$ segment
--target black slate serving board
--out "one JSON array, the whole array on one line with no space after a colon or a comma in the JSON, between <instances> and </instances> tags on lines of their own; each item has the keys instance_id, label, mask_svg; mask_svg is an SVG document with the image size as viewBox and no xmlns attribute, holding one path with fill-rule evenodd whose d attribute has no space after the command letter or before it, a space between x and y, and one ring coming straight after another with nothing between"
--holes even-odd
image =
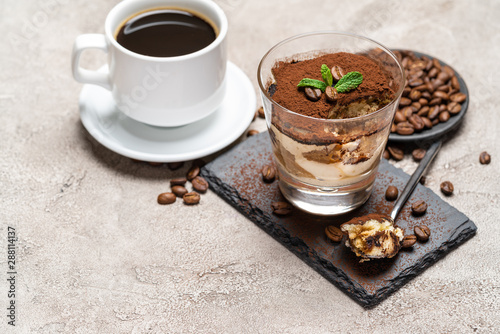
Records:
<instances>
[{"instance_id":1,"label":"black slate serving board","mask_svg":"<svg viewBox=\"0 0 500 334\"><path fill-rule=\"evenodd\" d=\"M394 258L360 263L358 258L346 247L344 241L335 244L325 237L324 228L329 225L338 226L352 217L374 212L389 213L392 208L392 202L385 201L385 191L388 185L394 185L401 191L410 176L382 159L371 197L361 208L349 214L336 217L325 217L312 215L296 209L287 217L278 217L272 213L271 203L283 199L276 182L269 184L263 182L260 171L264 165L272 163L270 138L267 132L249 138L204 167L201 174L209 183L212 190L318 272L362 305L366 307L374 306L441 258L447 253L464 242L475 234L478 227L463 214L448 204L429 189L421 185L417 187L398 217L396 223L407 234L413 234L414 226L423 224L428 226L432 233L428 243L418 243L410 250L403 250ZM424 199L428 205L427 213L421 217L412 216L410 206L417 199Z\"/></svg>"}]
</instances>

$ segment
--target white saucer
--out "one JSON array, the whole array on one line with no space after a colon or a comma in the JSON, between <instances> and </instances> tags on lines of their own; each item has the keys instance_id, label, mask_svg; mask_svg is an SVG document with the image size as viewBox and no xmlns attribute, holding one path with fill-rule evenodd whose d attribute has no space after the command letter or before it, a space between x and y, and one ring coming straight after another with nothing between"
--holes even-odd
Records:
<instances>
[{"instance_id":1,"label":"white saucer","mask_svg":"<svg viewBox=\"0 0 500 334\"><path fill-rule=\"evenodd\" d=\"M203 157L222 149L237 139L248 127L254 116L256 108L256 95L252 84L246 74L233 63L227 62L227 89L226 96L222 104L214 113L199 121L188 125L170 128L150 126L136 121L128 117L117 109L114 102L110 91L95 85L87 84L83 86L79 100L80 115L82 123L89 133L100 143L112 151L127 157L150 162L175 162L192 160Z\"/></svg>"}]
</instances>

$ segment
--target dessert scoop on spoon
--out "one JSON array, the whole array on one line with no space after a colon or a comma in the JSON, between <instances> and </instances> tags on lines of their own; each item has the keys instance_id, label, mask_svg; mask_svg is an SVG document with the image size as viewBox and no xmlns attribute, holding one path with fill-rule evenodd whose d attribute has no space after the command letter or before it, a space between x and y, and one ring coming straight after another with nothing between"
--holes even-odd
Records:
<instances>
[{"instance_id":1,"label":"dessert scoop on spoon","mask_svg":"<svg viewBox=\"0 0 500 334\"><path fill-rule=\"evenodd\" d=\"M395 203L390 215L376 213L372 213L361 217L356 217L341 225L342 232L347 233L348 237L347 245L364 261L380 258L390 258L395 256L399 252L404 235L403 231L394 224L399 213L417 185L421 177L424 173L437 154L442 145L442 141L445 134L450 134L457 129L464 117L468 107L469 94L465 82L455 70L455 74L460 84L460 92L464 93L467 97L465 101L462 105L459 113L447 122L438 124L437 126L419 133L407 136L403 136L395 134L389 135L389 141L393 142L418 144L427 143L431 143L419 165L408 181L400 196ZM447 65L441 62L443 66Z\"/></svg>"}]
</instances>

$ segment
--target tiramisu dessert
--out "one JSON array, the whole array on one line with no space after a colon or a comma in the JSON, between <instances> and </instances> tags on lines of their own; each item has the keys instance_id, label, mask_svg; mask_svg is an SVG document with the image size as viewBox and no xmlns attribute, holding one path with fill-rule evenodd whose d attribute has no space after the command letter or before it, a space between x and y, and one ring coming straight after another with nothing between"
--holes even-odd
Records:
<instances>
[{"instance_id":1,"label":"tiramisu dessert","mask_svg":"<svg viewBox=\"0 0 500 334\"><path fill-rule=\"evenodd\" d=\"M392 102L395 98L395 90L390 86L391 80L378 64L365 55L341 52L314 56L303 59L296 58L277 62L272 70L273 82L268 82L268 93L279 106L275 106L270 125L270 132L278 165L299 181L317 187L337 187L352 184L365 179L376 170L387 139L392 119L383 120L368 116ZM353 122L356 117L361 121ZM332 123L332 119L339 120Z\"/></svg>"}]
</instances>

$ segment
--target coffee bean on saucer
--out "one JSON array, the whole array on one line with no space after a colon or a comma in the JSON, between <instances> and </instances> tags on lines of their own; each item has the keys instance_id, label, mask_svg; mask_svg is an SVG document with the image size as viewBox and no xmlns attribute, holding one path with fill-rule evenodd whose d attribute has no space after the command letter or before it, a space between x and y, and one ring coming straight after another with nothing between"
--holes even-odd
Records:
<instances>
[{"instance_id":1,"label":"coffee bean on saucer","mask_svg":"<svg viewBox=\"0 0 500 334\"><path fill-rule=\"evenodd\" d=\"M454 188L453 184L449 181L445 181L440 184L440 188L442 193L447 196L451 196L453 194Z\"/></svg>"},{"instance_id":2,"label":"coffee bean on saucer","mask_svg":"<svg viewBox=\"0 0 500 334\"><path fill-rule=\"evenodd\" d=\"M199 176L196 176L192 181L193 189L201 193L203 193L207 191L209 187L209 185L207 181L203 178Z\"/></svg>"},{"instance_id":3,"label":"coffee bean on saucer","mask_svg":"<svg viewBox=\"0 0 500 334\"><path fill-rule=\"evenodd\" d=\"M332 225L325 227L325 233L327 237L331 240L335 242L339 242L341 241L343 237L343 233L342 232L338 227Z\"/></svg>"},{"instance_id":4,"label":"coffee bean on saucer","mask_svg":"<svg viewBox=\"0 0 500 334\"><path fill-rule=\"evenodd\" d=\"M190 192L183 195L183 200L185 204L190 205L194 205L199 203L200 201L200 195L196 192Z\"/></svg>"},{"instance_id":5,"label":"coffee bean on saucer","mask_svg":"<svg viewBox=\"0 0 500 334\"><path fill-rule=\"evenodd\" d=\"M465 101L466 99L466 95L464 93L458 92L460 93L456 93L450 96L450 100L453 102L461 103Z\"/></svg>"},{"instance_id":6,"label":"coffee bean on saucer","mask_svg":"<svg viewBox=\"0 0 500 334\"><path fill-rule=\"evenodd\" d=\"M425 156L426 154L426 150L421 148L418 148L412 151L412 156L414 160L418 162L422 160Z\"/></svg>"},{"instance_id":7,"label":"coffee bean on saucer","mask_svg":"<svg viewBox=\"0 0 500 334\"><path fill-rule=\"evenodd\" d=\"M396 125L396 131L399 135L403 135L404 136L413 134L415 131L415 129L411 122L405 121L406 122L401 122Z\"/></svg>"},{"instance_id":8,"label":"coffee bean on saucer","mask_svg":"<svg viewBox=\"0 0 500 334\"><path fill-rule=\"evenodd\" d=\"M273 211L273 213L280 216L284 216L289 214L292 210L292 207L289 203L285 202L274 202L271 204Z\"/></svg>"},{"instance_id":9,"label":"coffee bean on saucer","mask_svg":"<svg viewBox=\"0 0 500 334\"><path fill-rule=\"evenodd\" d=\"M424 215L427 209L427 205L426 202L421 200L417 200L417 201L413 203L411 207L412 212L415 216L419 216Z\"/></svg>"},{"instance_id":10,"label":"coffee bean on saucer","mask_svg":"<svg viewBox=\"0 0 500 334\"><path fill-rule=\"evenodd\" d=\"M169 181L171 186L179 185L184 186L186 184L187 180L185 177L178 177L180 178L175 178Z\"/></svg>"},{"instance_id":11,"label":"coffee bean on saucer","mask_svg":"<svg viewBox=\"0 0 500 334\"><path fill-rule=\"evenodd\" d=\"M322 94L321 90L316 88L306 87L304 90L304 92L306 96L309 100L314 102L319 100L321 98L321 94Z\"/></svg>"},{"instance_id":12,"label":"coffee bean on saucer","mask_svg":"<svg viewBox=\"0 0 500 334\"><path fill-rule=\"evenodd\" d=\"M479 159L480 163L484 165L485 164L489 164L491 162L491 158L490 154L489 154L485 151L480 153Z\"/></svg>"},{"instance_id":13,"label":"coffee bean on saucer","mask_svg":"<svg viewBox=\"0 0 500 334\"><path fill-rule=\"evenodd\" d=\"M414 229L414 233L418 241L423 242L424 242L428 241L429 237L430 237L431 233L430 229L427 226L423 225L419 225L421 226L416 226Z\"/></svg>"},{"instance_id":14,"label":"coffee bean on saucer","mask_svg":"<svg viewBox=\"0 0 500 334\"><path fill-rule=\"evenodd\" d=\"M398 195L398 189L394 186L389 186L386 191L385 194L385 198L389 201L393 201L397 199Z\"/></svg>"},{"instance_id":15,"label":"coffee bean on saucer","mask_svg":"<svg viewBox=\"0 0 500 334\"><path fill-rule=\"evenodd\" d=\"M178 197L182 198L188 191L184 186L180 185L175 185L171 187L172 193L173 193Z\"/></svg>"},{"instance_id":16,"label":"coffee bean on saucer","mask_svg":"<svg viewBox=\"0 0 500 334\"><path fill-rule=\"evenodd\" d=\"M263 181L267 183L271 183L275 180L276 176L276 168L273 166L269 165L265 165L262 169L261 173L262 175Z\"/></svg>"},{"instance_id":17,"label":"coffee bean on saucer","mask_svg":"<svg viewBox=\"0 0 500 334\"><path fill-rule=\"evenodd\" d=\"M387 148L390 154L393 159L398 161L403 159L404 157L404 151L401 149L397 147L393 146L388 146Z\"/></svg>"},{"instance_id":18,"label":"coffee bean on saucer","mask_svg":"<svg viewBox=\"0 0 500 334\"><path fill-rule=\"evenodd\" d=\"M167 164L168 168L173 171L174 170L176 170L180 168L184 165L184 162L172 162Z\"/></svg>"},{"instance_id":19,"label":"coffee bean on saucer","mask_svg":"<svg viewBox=\"0 0 500 334\"><path fill-rule=\"evenodd\" d=\"M260 107L257 111L259 117L261 118L265 118L265 114L264 109L263 107Z\"/></svg>"},{"instance_id":20,"label":"coffee bean on saucer","mask_svg":"<svg viewBox=\"0 0 500 334\"><path fill-rule=\"evenodd\" d=\"M402 242L401 243L401 248L409 248L413 247L413 246L416 242L417 241L417 237L414 235L406 235L408 236L404 236L404 238Z\"/></svg>"},{"instance_id":21,"label":"coffee bean on saucer","mask_svg":"<svg viewBox=\"0 0 500 334\"><path fill-rule=\"evenodd\" d=\"M192 180L199 175L200 171L200 168L197 166L192 166L189 170L186 175L187 180L191 181Z\"/></svg>"},{"instance_id":22,"label":"coffee bean on saucer","mask_svg":"<svg viewBox=\"0 0 500 334\"><path fill-rule=\"evenodd\" d=\"M167 204L171 204L175 202L176 200L176 195L170 192L166 192L164 193L159 194L157 200L158 203L163 205Z\"/></svg>"},{"instance_id":23,"label":"coffee bean on saucer","mask_svg":"<svg viewBox=\"0 0 500 334\"><path fill-rule=\"evenodd\" d=\"M259 133L260 132L254 129L252 129L247 132L247 137L249 137L255 135Z\"/></svg>"}]
</instances>

